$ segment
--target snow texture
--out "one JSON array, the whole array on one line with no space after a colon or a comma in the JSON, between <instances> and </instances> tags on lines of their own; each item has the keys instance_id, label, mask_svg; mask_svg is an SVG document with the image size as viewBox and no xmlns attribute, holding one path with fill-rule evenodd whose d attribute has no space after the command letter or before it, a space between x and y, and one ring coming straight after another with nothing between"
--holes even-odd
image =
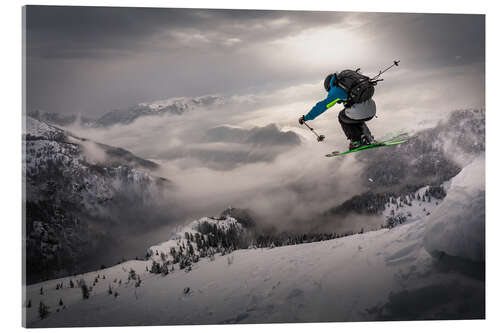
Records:
<instances>
[{"instance_id":1,"label":"snow texture","mask_svg":"<svg viewBox=\"0 0 500 333\"><path fill-rule=\"evenodd\" d=\"M481 216L481 194L484 202L484 163L481 158L465 168L453 181L445 199L431 214L391 229L384 229L321 242L263 249L243 249L224 255L217 254L213 259L203 258L187 272L177 269L165 276L150 273L145 269L152 266L153 257L146 261L129 261L99 271L28 285L26 302L31 302L31 307L26 308L27 327L144 325L295 322L484 318L484 266L453 266L455 261L444 261L431 255L435 250L480 260L477 248L484 237L484 209ZM177 232L172 241L151 247L150 251L165 250L181 238L183 233L196 228L196 221ZM69 288L70 279L75 284L82 279L92 288L89 299L83 299L80 287ZM46 319L39 319L38 310L40 301L49 306L50 314ZM235 224L234 219L228 217L221 221L205 218L209 223ZM131 268L140 278L139 286L136 279L129 279Z\"/></svg>"},{"instance_id":2,"label":"snow texture","mask_svg":"<svg viewBox=\"0 0 500 333\"><path fill-rule=\"evenodd\" d=\"M453 178L449 192L441 205L434 212L427 223L424 241L425 247L430 253L437 254L442 253L476 261L485 261L485 172L484 157L483 155L461 171L457 176Z\"/></svg>"}]
</instances>

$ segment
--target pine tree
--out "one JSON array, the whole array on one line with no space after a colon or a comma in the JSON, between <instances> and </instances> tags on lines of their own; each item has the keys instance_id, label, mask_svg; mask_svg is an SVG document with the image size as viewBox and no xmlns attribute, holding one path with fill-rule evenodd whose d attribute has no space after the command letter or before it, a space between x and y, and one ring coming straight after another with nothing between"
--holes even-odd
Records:
<instances>
[{"instance_id":1,"label":"pine tree","mask_svg":"<svg viewBox=\"0 0 500 333\"><path fill-rule=\"evenodd\" d=\"M137 276L135 270L131 269L130 269L128 278L130 282L130 280L136 280Z\"/></svg>"},{"instance_id":2,"label":"pine tree","mask_svg":"<svg viewBox=\"0 0 500 333\"><path fill-rule=\"evenodd\" d=\"M169 274L168 264L166 263L164 263L161 268L161 270L160 270L162 275L165 276Z\"/></svg>"},{"instance_id":3,"label":"pine tree","mask_svg":"<svg viewBox=\"0 0 500 333\"><path fill-rule=\"evenodd\" d=\"M46 305L41 301L40 300L38 311L40 319L44 319L50 314L49 307Z\"/></svg>"},{"instance_id":4,"label":"pine tree","mask_svg":"<svg viewBox=\"0 0 500 333\"><path fill-rule=\"evenodd\" d=\"M141 280L139 275L137 275L137 279L135 283L135 288L141 287L140 286L142 282L142 280Z\"/></svg>"},{"instance_id":5,"label":"pine tree","mask_svg":"<svg viewBox=\"0 0 500 333\"><path fill-rule=\"evenodd\" d=\"M80 286L82 293L82 298L84 299L88 299L90 295L90 291L87 285L86 286L86 282L82 279L81 281L80 279Z\"/></svg>"}]
</instances>

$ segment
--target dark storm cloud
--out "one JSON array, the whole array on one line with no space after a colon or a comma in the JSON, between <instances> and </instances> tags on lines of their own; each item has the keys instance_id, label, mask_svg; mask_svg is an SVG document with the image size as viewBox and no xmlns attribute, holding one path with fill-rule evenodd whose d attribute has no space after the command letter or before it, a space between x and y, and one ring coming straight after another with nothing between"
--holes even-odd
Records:
<instances>
[{"instance_id":1,"label":"dark storm cloud","mask_svg":"<svg viewBox=\"0 0 500 333\"><path fill-rule=\"evenodd\" d=\"M454 64L459 65L481 62L485 61L485 15L451 14L420 14L366 13L361 18L364 22L360 29L365 30L370 29L377 37L377 44L396 55L400 54L404 55L405 67L416 68L425 68L450 65ZM373 50L375 56L382 52L382 50Z\"/></svg>"},{"instance_id":2,"label":"dark storm cloud","mask_svg":"<svg viewBox=\"0 0 500 333\"><path fill-rule=\"evenodd\" d=\"M145 101L180 96L195 96L218 93L230 94L249 87L260 87L282 81L284 75L297 81L303 80L292 72L262 63L258 50L261 44L296 34L311 28L333 24L341 25L346 16L341 13L321 12L301 12L232 10L80 7L27 6L26 11L27 53L27 110L41 109L54 112L75 113L93 117L115 108L122 108ZM245 81L238 80L235 72L247 77Z\"/></svg>"},{"instance_id":3,"label":"dark storm cloud","mask_svg":"<svg viewBox=\"0 0 500 333\"><path fill-rule=\"evenodd\" d=\"M137 8L73 7L28 6L26 12L27 44L27 111L39 109L63 113L78 113L85 117L95 117L116 108L124 108L142 102L181 96L196 96L214 94L224 95L258 93L314 82L319 84L325 72L338 70L342 67L361 67L371 73L396 57L401 59L406 72L403 80L415 83L423 79L433 81L428 84L442 85L440 77L458 75L463 76L464 70L449 71L450 67L474 65L471 87L484 88L484 15L468 15L275 11ZM388 90L400 82L394 80L383 84Z\"/></svg>"},{"instance_id":4,"label":"dark storm cloud","mask_svg":"<svg viewBox=\"0 0 500 333\"><path fill-rule=\"evenodd\" d=\"M341 24L345 17L342 13L238 10L230 10L138 8L82 7L27 6L27 29L28 53L30 57L51 58L92 58L127 55L165 48L171 50L186 47L182 42L183 33L195 36L200 33L209 35L212 42L217 43L205 45L208 47L219 46L231 38L237 38L246 43L272 39L296 33L304 29L334 23ZM166 42L161 46L153 44L160 41Z\"/></svg>"}]
</instances>

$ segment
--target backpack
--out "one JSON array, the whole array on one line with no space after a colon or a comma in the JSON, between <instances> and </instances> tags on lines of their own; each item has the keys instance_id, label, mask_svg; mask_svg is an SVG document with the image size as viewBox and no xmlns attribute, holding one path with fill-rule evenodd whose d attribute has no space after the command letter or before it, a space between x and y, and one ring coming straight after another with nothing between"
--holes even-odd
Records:
<instances>
[{"instance_id":1,"label":"backpack","mask_svg":"<svg viewBox=\"0 0 500 333\"><path fill-rule=\"evenodd\" d=\"M347 107L351 106L355 104L364 102L370 99L374 94L375 89L374 87L377 82L372 80L367 76L363 75L359 73L359 69L355 70L345 70L339 73L336 73L336 77L335 84L344 90L345 90L348 96L346 104Z\"/></svg>"}]
</instances>

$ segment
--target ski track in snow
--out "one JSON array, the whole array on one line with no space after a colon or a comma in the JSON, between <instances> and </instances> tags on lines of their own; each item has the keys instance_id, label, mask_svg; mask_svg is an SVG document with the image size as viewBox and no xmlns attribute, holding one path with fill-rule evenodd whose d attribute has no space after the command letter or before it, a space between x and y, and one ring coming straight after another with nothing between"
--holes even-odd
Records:
<instances>
[{"instance_id":1,"label":"ski track in snow","mask_svg":"<svg viewBox=\"0 0 500 333\"><path fill-rule=\"evenodd\" d=\"M217 254L213 261L203 257L189 273L178 269L165 276L147 273L146 266L150 267L155 255L148 261L128 261L112 267L86 274L47 281L26 287L27 299L31 301L31 307L27 309L27 327L192 324L350 321L375 320L392 295L409 290L431 290L437 286L451 286L457 283L471 290L484 290L484 282L465 277L456 272L444 272L435 268L435 261L423 246L428 216L421 213L423 206L414 205L409 208L413 213L411 222L391 229L386 229L320 242L272 248L238 250L224 256ZM93 288L89 299L83 301L80 288L68 288L70 278L76 283L82 277L90 287L98 274L102 277ZM129 269L133 269L141 276L142 284L137 288L127 281ZM51 313L44 321L38 318L38 305L41 300L49 306ZM168 249L174 239L150 249ZM119 293L118 298L108 294L108 286ZM435 202L423 203L428 210L437 207ZM192 224L178 230L180 234L193 228ZM64 288L56 291L56 283L64 283ZM388 214L393 207L388 206L384 214ZM229 219L220 223L238 223ZM64 308L58 305L59 299L63 300ZM442 305L444 312L450 305ZM43 285L44 295L39 293Z\"/></svg>"}]
</instances>

